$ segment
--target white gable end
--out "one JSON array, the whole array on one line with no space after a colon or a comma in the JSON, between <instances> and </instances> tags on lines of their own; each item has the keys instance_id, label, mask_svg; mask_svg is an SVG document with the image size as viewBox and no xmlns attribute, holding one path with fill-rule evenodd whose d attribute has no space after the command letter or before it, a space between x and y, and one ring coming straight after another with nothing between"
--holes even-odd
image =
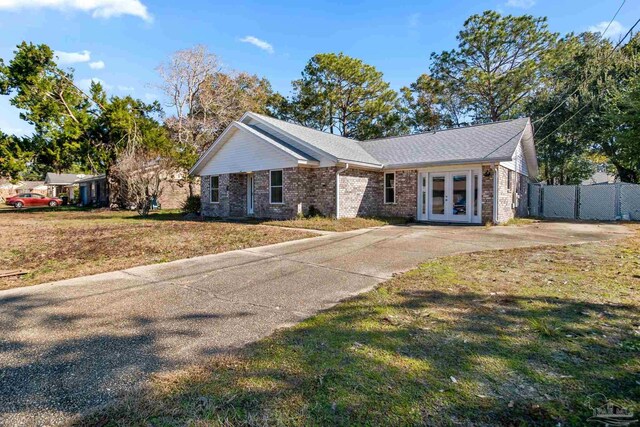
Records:
<instances>
[{"instance_id":1,"label":"white gable end","mask_svg":"<svg viewBox=\"0 0 640 427\"><path fill-rule=\"evenodd\" d=\"M328 156L317 150L301 144L287 135L286 133L280 131L276 128L271 128L258 121L249 118L245 121L251 124L283 141L299 150L307 153L319 161L319 167L326 167L335 166L336 162Z\"/></svg>"},{"instance_id":2,"label":"white gable end","mask_svg":"<svg viewBox=\"0 0 640 427\"><path fill-rule=\"evenodd\" d=\"M227 139L207 163L202 168L198 174L202 176L242 172L251 172L253 171L294 167L298 165L297 160L286 153L261 139L259 137L248 132L236 129Z\"/></svg>"},{"instance_id":3,"label":"white gable end","mask_svg":"<svg viewBox=\"0 0 640 427\"><path fill-rule=\"evenodd\" d=\"M525 176L529 176L529 173L524 152L522 145L522 142L519 142L515 150L513 157L511 161L500 162L500 164L508 169L513 170Z\"/></svg>"}]
</instances>

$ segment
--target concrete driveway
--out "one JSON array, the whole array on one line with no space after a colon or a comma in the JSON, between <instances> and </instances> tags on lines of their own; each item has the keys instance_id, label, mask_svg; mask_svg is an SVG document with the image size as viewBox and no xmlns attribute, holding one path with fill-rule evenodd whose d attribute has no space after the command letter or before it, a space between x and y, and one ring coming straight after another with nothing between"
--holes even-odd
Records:
<instances>
[{"instance_id":1,"label":"concrete driveway","mask_svg":"<svg viewBox=\"0 0 640 427\"><path fill-rule=\"evenodd\" d=\"M145 381L150 374L174 369L206 358L218 352L236 348L269 334L279 327L293 324L347 297L364 291L400 272L408 270L428 259L455 253L551 244L579 243L618 238L628 234L627 228L615 225L544 223L518 227L428 226L424 225L394 226L328 235L310 239L132 269L0 292L0 425L50 425L64 422L73 416L108 402Z\"/></svg>"}]
</instances>

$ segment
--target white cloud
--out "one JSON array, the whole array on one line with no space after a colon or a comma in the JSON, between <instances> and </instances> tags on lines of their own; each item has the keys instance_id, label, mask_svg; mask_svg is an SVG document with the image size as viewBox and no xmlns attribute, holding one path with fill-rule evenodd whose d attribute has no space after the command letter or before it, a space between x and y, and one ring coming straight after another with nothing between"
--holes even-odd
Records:
<instances>
[{"instance_id":1,"label":"white cloud","mask_svg":"<svg viewBox=\"0 0 640 427\"><path fill-rule=\"evenodd\" d=\"M90 55L90 51L86 50L81 51L83 52L71 52L55 51L55 56L57 57L60 64L70 64L77 63L86 62L90 61L91 57ZM0 0L0 5L3 0Z\"/></svg>"},{"instance_id":2,"label":"white cloud","mask_svg":"<svg viewBox=\"0 0 640 427\"><path fill-rule=\"evenodd\" d=\"M107 84L105 81L99 78L95 77L88 79L82 79L77 82L77 86L81 89L87 92L90 90L91 83L93 82L97 83L100 83L105 90L109 90L113 87L112 86Z\"/></svg>"},{"instance_id":3,"label":"white cloud","mask_svg":"<svg viewBox=\"0 0 640 427\"><path fill-rule=\"evenodd\" d=\"M132 92L136 89L133 87L121 85L118 85L117 88L119 91L128 92Z\"/></svg>"},{"instance_id":4,"label":"white cloud","mask_svg":"<svg viewBox=\"0 0 640 427\"><path fill-rule=\"evenodd\" d=\"M105 68L105 64L102 60L98 60L100 61L91 62L88 64L91 69L98 70L103 69Z\"/></svg>"},{"instance_id":5,"label":"white cloud","mask_svg":"<svg viewBox=\"0 0 640 427\"><path fill-rule=\"evenodd\" d=\"M241 39L240 40L240 41L245 43L249 43L261 49L266 51L271 54L274 53L274 49L272 45L269 43L263 40L257 38L253 36L247 36Z\"/></svg>"},{"instance_id":6,"label":"white cloud","mask_svg":"<svg viewBox=\"0 0 640 427\"><path fill-rule=\"evenodd\" d=\"M0 0L0 10L17 10L30 8L32 9L49 8L63 11L74 10L79 10L84 12L91 13L92 17L107 18L129 15L138 17L148 22L152 22L152 17L149 13L146 6L139 0Z\"/></svg>"},{"instance_id":7,"label":"white cloud","mask_svg":"<svg viewBox=\"0 0 640 427\"><path fill-rule=\"evenodd\" d=\"M536 3L536 1L534 0L508 0L506 4L507 7L526 9L533 7Z\"/></svg>"},{"instance_id":8,"label":"white cloud","mask_svg":"<svg viewBox=\"0 0 640 427\"><path fill-rule=\"evenodd\" d=\"M408 27L413 29L418 27L420 23L421 14L419 13L415 13L411 15L410 15L408 19Z\"/></svg>"},{"instance_id":9,"label":"white cloud","mask_svg":"<svg viewBox=\"0 0 640 427\"><path fill-rule=\"evenodd\" d=\"M613 20L609 26L609 21L604 21L597 24L589 27L588 31L602 34L606 31L605 36L609 38L615 38L621 35L627 31L627 30L620 22ZM607 30L607 25L609 27Z\"/></svg>"}]
</instances>

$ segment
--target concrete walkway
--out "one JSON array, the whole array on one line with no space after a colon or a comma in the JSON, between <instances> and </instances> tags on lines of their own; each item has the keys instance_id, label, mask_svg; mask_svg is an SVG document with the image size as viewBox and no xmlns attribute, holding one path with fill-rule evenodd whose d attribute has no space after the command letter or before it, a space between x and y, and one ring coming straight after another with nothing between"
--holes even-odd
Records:
<instances>
[{"instance_id":1,"label":"concrete walkway","mask_svg":"<svg viewBox=\"0 0 640 427\"><path fill-rule=\"evenodd\" d=\"M429 259L455 253L550 244L581 243L622 237L628 234L626 227L613 225L545 223L518 227L424 226L394 226L328 235L310 239L132 269L0 292L0 425L50 425L64 422L70 417L108 402L143 382L149 374L173 369L202 360L218 352L239 347L269 334L277 328L295 323L350 296L364 291L400 272L408 270Z\"/></svg>"}]
</instances>

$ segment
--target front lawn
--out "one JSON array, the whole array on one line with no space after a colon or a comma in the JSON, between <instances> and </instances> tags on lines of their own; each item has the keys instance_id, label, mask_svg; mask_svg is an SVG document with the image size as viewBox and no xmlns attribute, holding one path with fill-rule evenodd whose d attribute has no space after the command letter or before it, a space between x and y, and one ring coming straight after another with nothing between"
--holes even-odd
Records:
<instances>
[{"instance_id":1,"label":"front lawn","mask_svg":"<svg viewBox=\"0 0 640 427\"><path fill-rule=\"evenodd\" d=\"M342 218L338 219L318 216L313 217L288 220L274 220L262 222L262 224L284 227L321 230L322 231L330 231L341 232L354 230L363 228L376 227L393 224L406 224L408 219L402 218L370 218L372 217Z\"/></svg>"},{"instance_id":2,"label":"front lawn","mask_svg":"<svg viewBox=\"0 0 640 427\"><path fill-rule=\"evenodd\" d=\"M601 405L605 397L636 412L640 412L640 240L637 236L623 241L574 246L495 251L454 256L430 262L371 291L235 353L214 358L209 364L156 378L144 397L136 396L117 407L82 421L102 425L427 425L585 425L593 407Z\"/></svg>"},{"instance_id":3,"label":"front lawn","mask_svg":"<svg viewBox=\"0 0 640 427\"><path fill-rule=\"evenodd\" d=\"M281 228L232 223L185 220L180 213L168 211L157 212L143 218L132 212L118 212L106 210L48 209L44 210L0 211L0 232L3 242L0 248L0 270L20 269L30 271L26 276L0 278L0 290L127 268L135 266L169 261L184 258L276 243L313 236L314 234Z\"/></svg>"}]
</instances>

